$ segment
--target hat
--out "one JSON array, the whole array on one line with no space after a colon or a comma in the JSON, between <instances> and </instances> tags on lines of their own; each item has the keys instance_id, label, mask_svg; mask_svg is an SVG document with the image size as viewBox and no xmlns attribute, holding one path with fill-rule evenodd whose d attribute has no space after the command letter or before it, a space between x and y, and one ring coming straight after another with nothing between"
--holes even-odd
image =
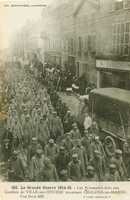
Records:
<instances>
[{"instance_id":1,"label":"hat","mask_svg":"<svg viewBox=\"0 0 130 200\"><path fill-rule=\"evenodd\" d=\"M93 170L94 172L94 167L91 165L90 164L87 168L87 170Z\"/></svg>"},{"instance_id":2,"label":"hat","mask_svg":"<svg viewBox=\"0 0 130 200\"><path fill-rule=\"evenodd\" d=\"M61 145L60 150L65 150L64 146L62 146Z\"/></svg>"},{"instance_id":3,"label":"hat","mask_svg":"<svg viewBox=\"0 0 130 200\"><path fill-rule=\"evenodd\" d=\"M78 153L77 155L76 153L72 155L72 158L77 158L78 157Z\"/></svg>"},{"instance_id":4,"label":"hat","mask_svg":"<svg viewBox=\"0 0 130 200\"><path fill-rule=\"evenodd\" d=\"M95 140L99 140L99 136L95 136Z\"/></svg>"},{"instance_id":5,"label":"hat","mask_svg":"<svg viewBox=\"0 0 130 200\"><path fill-rule=\"evenodd\" d=\"M13 155L18 155L19 152L16 150L14 150L13 153Z\"/></svg>"},{"instance_id":6,"label":"hat","mask_svg":"<svg viewBox=\"0 0 130 200\"><path fill-rule=\"evenodd\" d=\"M100 151L96 150L93 152L96 154L100 154Z\"/></svg>"},{"instance_id":7,"label":"hat","mask_svg":"<svg viewBox=\"0 0 130 200\"><path fill-rule=\"evenodd\" d=\"M122 155L122 150L118 149L116 149L115 152L117 154Z\"/></svg>"},{"instance_id":8,"label":"hat","mask_svg":"<svg viewBox=\"0 0 130 200\"><path fill-rule=\"evenodd\" d=\"M85 128L84 133L88 133L88 129L86 129Z\"/></svg>"},{"instance_id":9,"label":"hat","mask_svg":"<svg viewBox=\"0 0 130 200\"><path fill-rule=\"evenodd\" d=\"M44 162L45 166L47 166L51 164L51 160L49 158L45 158Z\"/></svg>"},{"instance_id":10,"label":"hat","mask_svg":"<svg viewBox=\"0 0 130 200\"><path fill-rule=\"evenodd\" d=\"M116 167L116 165L114 164L110 164L109 167L111 169L115 169Z\"/></svg>"},{"instance_id":11,"label":"hat","mask_svg":"<svg viewBox=\"0 0 130 200\"><path fill-rule=\"evenodd\" d=\"M61 170L60 172L60 176L61 174L62 176L67 174L67 170Z\"/></svg>"},{"instance_id":12,"label":"hat","mask_svg":"<svg viewBox=\"0 0 130 200\"><path fill-rule=\"evenodd\" d=\"M53 144L55 142L53 141L55 140L51 139L50 138L49 143Z\"/></svg>"},{"instance_id":13,"label":"hat","mask_svg":"<svg viewBox=\"0 0 130 200\"><path fill-rule=\"evenodd\" d=\"M70 132L68 132L64 134L68 135L72 135L71 134Z\"/></svg>"},{"instance_id":14,"label":"hat","mask_svg":"<svg viewBox=\"0 0 130 200\"><path fill-rule=\"evenodd\" d=\"M32 141L37 141L37 139L38 138L34 137L33 136Z\"/></svg>"},{"instance_id":15,"label":"hat","mask_svg":"<svg viewBox=\"0 0 130 200\"><path fill-rule=\"evenodd\" d=\"M27 113L26 118L28 118L29 120L30 116L29 113L28 115Z\"/></svg>"},{"instance_id":16,"label":"hat","mask_svg":"<svg viewBox=\"0 0 130 200\"><path fill-rule=\"evenodd\" d=\"M77 123L73 123L72 126L73 127L77 127Z\"/></svg>"},{"instance_id":17,"label":"hat","mask_svg":"<svg viewBox=\"0 0 130 200\"><path fill-rule=\"evenodd\" d=\"M43 150L39 148L37 149L36 150L37 155L38 154L42 154L43 152Z\"/></svg>"}]
</instances>

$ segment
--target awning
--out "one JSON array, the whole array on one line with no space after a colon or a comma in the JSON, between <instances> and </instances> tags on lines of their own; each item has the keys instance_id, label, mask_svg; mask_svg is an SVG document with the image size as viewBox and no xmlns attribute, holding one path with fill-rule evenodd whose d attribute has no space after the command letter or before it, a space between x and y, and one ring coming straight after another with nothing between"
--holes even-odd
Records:
<instances>
[{"instance_id":1,"label":"awning","mask_svg":"<svg viewBox=\"0 0 130 200\"><path fill-rule=\"evenodd\" d=\"M126 71L130 71L130 62L124 61L119 61L105 60L96 60L96 68L100 70L104 70L102 69L106 70L108 69L115 70Z\"/></svg>"}]
</instances>

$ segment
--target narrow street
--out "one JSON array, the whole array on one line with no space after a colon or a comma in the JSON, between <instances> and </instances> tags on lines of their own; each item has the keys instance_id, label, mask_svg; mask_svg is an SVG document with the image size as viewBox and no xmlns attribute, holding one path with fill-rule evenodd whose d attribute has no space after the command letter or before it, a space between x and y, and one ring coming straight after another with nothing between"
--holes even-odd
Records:
<instances>
[{"instance_id":1,"label":"narrow street","mask_svg":"<svg viewBox=\"0 0 130 200\"><path fill-rule=\"evenodd\" d=\"M4 8L9 14L5 21L2 13L0 22L7 21L6 31L2 29L2 36L6 36L5 41L2 39L0 50L0 163L0 182L6 181L15 182L66 182L70 181L75 182L94 181L117 182L130 180L130 20L130 0L108 0L104 1L94 0L90 1L80 0L76 1L72 0L46 0L47 4L31 5L25 6L20 4L11 6L4 6ZM13 7L19 7L20 11L17 12Z\"/></svg>"}]
</instances>

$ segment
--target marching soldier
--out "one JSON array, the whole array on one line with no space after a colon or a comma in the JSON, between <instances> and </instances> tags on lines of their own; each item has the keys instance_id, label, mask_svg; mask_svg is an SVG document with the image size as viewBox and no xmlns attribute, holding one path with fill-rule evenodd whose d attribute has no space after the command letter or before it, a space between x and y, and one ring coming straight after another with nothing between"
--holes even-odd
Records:
<instances>
[{"instance_id":1,"label":"marching soldier","mask_svg":"<svg viewBox=\"0 0 130 200\"><path fill-rule=\"evenodd\" d=\"M59 150L59 152L55 160L56 168L59 175L60 177L60 173L63 169L67 169L68 164L70 160L69 161L69 157L65 150L65 149L62 145Z\"/></svg>"},{"instance_id":2,"label":"marching soldier","mask_svg":"<svg viewBox=\"0 0 130 200\"><path fill-rule=\"evenodd\" d=\"M41 179L41 175L44 167L44 163L45 157L43 154L43 153L42 149L38 149L40 148L36 149L36 153L32 158L30 164L30 180L33 181L40 181Z\"/></svg>"},{"instance_id":3,"label":"marching soldier","mask_svg":"<svg viewBox=\"0 0 130 200\"><path fill-rule=\"evenodd\" d=\"M81 162L78 158L78 155L77 154L73 154L72 157L72 159L68 165L68 174L69 178L73 181L81 181L83 176L83 171Z\"/></svg>"},{"instance_id":4,"label":"marching soldier","mask_svg":"<svg viewBox=\"0 0 130 200\"><path fill-rule=\"evenodd\" d=\"M116 149L115 152L115 156L114 156L110 159L110 163L113 164L117 165L116 166L116 168L119 174L122 181L126 180L127 176L127 172L125 164L122 157L122 151L120 149Z\"/></svg>"},{"instance_id":5,"label":"marching soldier","mask_svg":"<svg viewBox=\"0 0 130 200\"><path fill-rule=\"evenodd\" d=\"M55 160L58 153L58 145L57 147L56 142L55 144L53 139L50 139L48 144L46 144L45 148L44 152L45 150L45 155L50 159L52 163L55 163Z\"/></svg>"},{"instance_id":6,"label":"marching soldier","mask_svg":"<svg viewBox=\"0 0 130 200\"><path fill-rule=\"evenodd\" d=\"M107 174L105 176L105 181L109 181L112 182L117 181L121 181L120 176L118 172L115 164L110 164L109 166L109 170Z\"/></svg>"},{"instance_id":7,"label":"marching soldier","mask_svg":"<svg viewBox=\"0 0 130 200\"><path fill-rule=\"evenodd\" d=\"M51 161L50 159L46 158L44 161L44 167L42 173L41 177L42 175L42 181L58 181L58 177L57 172L55 166Z\"/></svg>"},{"instance_id":8,"label":"marching soldier","mask_svg":"<svg viewBox=\"0 0 130 200\"><path fill-rule=\"evenodd\" d=\"M92 182L92 181L96 182L99 181L98 177L93 166L89 165L88 164L85 177L81 180L83 181Z\"/></svg>"}]
</instances>

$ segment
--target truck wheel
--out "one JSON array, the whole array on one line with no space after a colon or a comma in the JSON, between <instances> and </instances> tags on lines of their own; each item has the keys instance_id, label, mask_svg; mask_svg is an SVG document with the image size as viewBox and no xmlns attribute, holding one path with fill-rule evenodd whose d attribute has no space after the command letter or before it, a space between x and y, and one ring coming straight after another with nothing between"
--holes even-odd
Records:
<instances>
[{"instance_id":1,"label":"truck wheel","mask_svg":"<svg viewBox=\"0 0 130 200\"><path fill-rule=\"evenodd\" d=\"M105 151L108 157L109 155L110 157L114 155L116 148L116 144L114 140L111 136L106 136L104 141L104 145Z\"/></svg>"}]
</instances>

